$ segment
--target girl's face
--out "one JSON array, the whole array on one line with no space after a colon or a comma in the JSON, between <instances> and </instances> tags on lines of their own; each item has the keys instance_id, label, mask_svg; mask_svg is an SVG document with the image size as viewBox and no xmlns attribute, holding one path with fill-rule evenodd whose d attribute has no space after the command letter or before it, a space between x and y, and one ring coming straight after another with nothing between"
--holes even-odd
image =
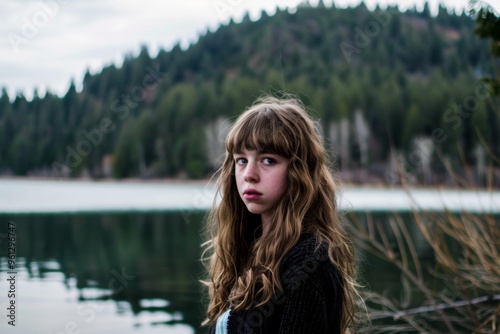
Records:
<instances>
[{"instance_id":1,"label":"girl's face","mask_svg":"<svg viewBox=\"0 0 500 334\"><path fill-rule=\"evenodd\" d=\"M235 165L235 174L238 191L242 200L250 212L256 214L261 214L263 223L268 221L273 211L285 193L287 186L287 179L289 159L276 154L272 154L251 150L243 149L241 153L237 153L233 154Z\"/></svg>"}]
</instances>

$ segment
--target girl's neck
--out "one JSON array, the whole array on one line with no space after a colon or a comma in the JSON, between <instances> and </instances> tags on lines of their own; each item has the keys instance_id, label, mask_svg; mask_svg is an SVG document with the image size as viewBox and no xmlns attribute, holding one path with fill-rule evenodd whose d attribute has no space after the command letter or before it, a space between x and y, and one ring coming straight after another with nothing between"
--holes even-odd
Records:
<instances>
[{"instance_id":1,"label":"girl's neck","mask_svg":"<svg viewBox=\"0 0 500 334\"><path fill-rule=\"evenodd\" d=\"M271 219L268 215L263 214L261 215L262 229L262 233L261 237L262 237L266 236L269 231L270 227L270 223Z\"/></svg>"}]
</instances>

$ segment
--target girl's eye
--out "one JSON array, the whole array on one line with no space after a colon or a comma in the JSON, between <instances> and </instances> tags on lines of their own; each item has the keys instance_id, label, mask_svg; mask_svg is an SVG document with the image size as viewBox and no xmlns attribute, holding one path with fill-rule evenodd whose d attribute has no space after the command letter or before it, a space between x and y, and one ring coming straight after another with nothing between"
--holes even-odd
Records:
<instances>
[{"instance_id":1,"label":"girl's eye","mask_svg":"<svg viewBox=\"0 0 500 334\"><path fill-rule=\"evenodd\" d=\"M240 165L246 163L246 159L244 158L236 158L235 161L236 159L236 164Z\"/></svg>"},{"instance_id":2,"label":"girl's eye","mask_svg":"<svg viewBox=\"0 0 500 334\"><path fill-rule=\"evenodd\" d=\"M263 163L268 165L275 164L276 162L276 160L272 158L267 157L262 159Z\"/></svg>"}]
</instances>

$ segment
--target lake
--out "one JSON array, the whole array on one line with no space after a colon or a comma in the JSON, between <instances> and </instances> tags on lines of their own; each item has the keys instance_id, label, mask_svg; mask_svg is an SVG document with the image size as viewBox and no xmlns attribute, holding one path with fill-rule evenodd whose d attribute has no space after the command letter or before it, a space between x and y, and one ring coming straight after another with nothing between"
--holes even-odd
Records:
<instances>
[{"instance_id":1,"label":"lake","mask_svg":"<svg viewBox=\"0 0 500 334\"><path fill-rule=\"evenodd\" d=\"M72 333L205 333L199 326L203 318L204 306L204 291L198 281L204 276L200 258L204 216L214 194L213 186L181 184L130 184L4 180L0 182L0 309L4 310L0 327L0 333L45 333L49 334ZM346 218L358 217L362 220L368 210L375 221L388 221L394 210L400 211L404 220L410 220L411 201L405 200L405 192L397 189L375 189L351 188L343 191L341 208L352 211ZM429 202L428 210L440 210L436 203L452 205L458 211L466 202L470 210L498 213L499 193L462 193L431 190L418 190L416 195L420 207ZM393 268L369 254L359 251L363 276L371 290L382 291L398 288L399 275ZM16 324L15 328L7 324L9 278L7 236L9 225L16 228L16 277L15 286ZM429 266L434 262L426 244L416 242L422 264ZM439 194L447 201L436 199Z\"/></svg>"}]
</instances>

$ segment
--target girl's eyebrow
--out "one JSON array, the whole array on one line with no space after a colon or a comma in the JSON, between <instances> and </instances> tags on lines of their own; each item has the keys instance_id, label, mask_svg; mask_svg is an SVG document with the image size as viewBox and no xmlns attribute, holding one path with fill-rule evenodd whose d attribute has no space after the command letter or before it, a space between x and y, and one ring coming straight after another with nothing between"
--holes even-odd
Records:
<instances>
[{"instance_id":1,"label":"girl's eyebrow","mask_svg":"<svg viewBox=\"0 0 500 334\"><path fill-rule=\"evenodd\" d=\"M271 155L280 157L283 155L279 155L281 154L265 151L261 151L257 152L258 154L259 155Z\"/></svg>"},{"instance_id":2,"label":"girl's eyebrow","mask_svg":"<svg viewBox=\"0 0 500 334\"><path fill-rule=\"evenodd\" d=\"M276 153L269 152L265 151L257 151L257 155L268 155L281 156L280 154ZM231 154L236 155L244 155L245 153L241 151L235 151Z\"/></svg>"},{"instance_id":3,"label":"girl's eyebrow","mask_svg":"<svg viewBox=\"0 0 500 334\"><path fill-rule=\"evenodd\" d=\"M271 155L277 157L284 157L283 155L276 152L268 151L264 150L252 149L247 149L243 147L242 147L238 149L234 149L232 152L232 155L244 155L249 152L256 152L256 155L260 156L267 155Z\"/></svg>"}]
</instances>

